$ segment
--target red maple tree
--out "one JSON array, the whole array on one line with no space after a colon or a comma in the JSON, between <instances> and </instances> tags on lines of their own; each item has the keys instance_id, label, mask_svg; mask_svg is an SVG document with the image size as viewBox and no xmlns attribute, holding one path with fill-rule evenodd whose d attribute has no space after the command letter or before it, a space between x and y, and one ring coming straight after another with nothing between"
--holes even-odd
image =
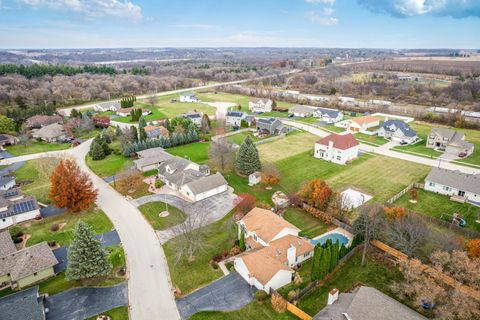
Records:
<instances>
[{"instance_id":1,"label":"red maple tree","mask_svg":"<svg viewBox=\"0 0 480 320\"><path fill-rule=\"evenodd\" d=\"M50 177L51 185L49 197L57 207L66 208L72 212L78 212L87 209L95 202L98 192L94 187L92 182L86 173L82 172L74 160L62 160L55 169Z\"/></svg>"},{"instance_id":2,"label":"red maple tree","mask_svg":"<svg viewBox=\"0 0 480 320\"><path fill-rule=\"evenodd\" d=\"M332 191L325 181L318 179L314 179L303 185L299 193L300 198L308 204L317 208L321 210L325 210L332 197Z\"/></svg>"}]
</instances>

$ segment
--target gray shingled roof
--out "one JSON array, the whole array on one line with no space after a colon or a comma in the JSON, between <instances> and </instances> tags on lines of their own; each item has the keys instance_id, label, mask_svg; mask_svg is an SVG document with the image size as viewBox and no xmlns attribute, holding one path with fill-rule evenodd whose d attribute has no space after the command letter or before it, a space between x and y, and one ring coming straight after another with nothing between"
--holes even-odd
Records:
<instances>
[{"instance_id":1,"label":"gray shingled roof","mask_svg":"<svg viewBox=\"0 0 480 320\"><path fill-rule=\"evenodd\" d=\"M187 185L192 192L196 195L213 189L224 185L227 185L227 182L223 176L218 172L217 173L209 176L203 177L197 180L191 182L187 184Z\"/></svg>"},{"instance_id":2,"label":"gray shingled roof","mask_svg":"<svg viewBox=\"0 0 480 320\"><path fill-rule=\"evenodd\" d=\"M417 134L408 124L403 121L399 120L388 120L383 123L380 127L382 127L385 131L394 132L398 129L400 129L406 137L413 137L417 136Z\"/></svg>"},{"instance_id":3,"label":"gray shingled roof","mask_svg":"<svg viewBox=\"0 0 480 320\"><path fill-rule=\"evenodd\" d=\"M244 113L239 111L227 111L227 117L235 117L242 118L244 115Z\"/></svg>"},{"instance_id":4,"label":"gray shingled roof","mask_svg":"<svg viewBox=\"0 0 480 320\"><path fill-rule=\"evenodd\" d=\"M314 316L313 320L345 320L346 318L342 313L346 313L351 319L358 320L427 320L420 314L374 288L362 286L354 293L344 293L340 294L338 300L331 305L327 306Z\"/></svg>"},{"instance_id":5,"label":"gray shingled roof","mask_svg":"<svg viewBox=\"0 0 480 320\"><path fill-rule=\"evenodd\" d=\"M447 138L449 141L455 136L456 132L456 131L450 129L444 128L432 128L429 135L436 134L442 137L443 138Z\"/></svg>"},{"instance_id":6,"label":"gray shingled roof","mask_svg":"<svg viewBox=\"0 0 480 320\"><path fill-rule=\"evenodd\" d=\"M191 119L196 118L200 118L203 116L200 113L196 112L192 112L190 113L186 113L182 116L185 118L189 118Z\"/></svg>"},{"instance_id":7,"label":"gray shingled roof","mask_svg":"<svg viewBox=\"0 0 480 320\"><path fill-rule=\"evenodd\" d=\"M339 114L342 111L330 109L324 108L317 108L316 112L319 113L321 113L323 115L327 115L331 118L337 118Z\"/></svg>"},{"instance_id":8,"label":"gray shingled roof","mask_svg":"<svg viewBox=\"0 0 480 320\"><path fill-rule=\"evenodd\" d=\"M0 257L2 263L0 263L0 277L9 274L12 281L16 281L23 278L58 264L58 261L46 241L40 243L23 249L2 257Z\"/></svg>"},{"instance_id":9,"label":"gray shingled roof","mask_svg":"<svg viewBox=\"0 0 480 320\"><path fill-rule=\"evenodd\" d=\"M161 147L155 147L157 148L152 148L136 152L139 157L145 158L155 156L159 154L160 153L164 153L169 154Z\"/></svg>"},{"instance_id":10,"label":"gray shingled roof","mask_svg":"<svg viewBox=\"0 0 480 320\"><path fill-rule=\"evenodd\" d=\"M274 118L258 118L257 120L257 124L260 123L270 125L274 123L276 121L280 121Z\"/></svg>"},{"instance_id":11,"label":"gray shingled roof","mask_svg":"<svg viewBox=\"0 0 480 320\"><path fill-rule=\"evenodd\" d=\"M61 136L66 134L63 124L54 123L52 124L46 125L39 129L34 131L32 134L33 137L37 138L43 138L48 139L53 138L57 138Z\"/></svg>"},{"instance_id":12,"label":"gray shingled roof","mask_svg":"<svg viewBox=\"0 0 480 320\"><path fill-rule=\"evenodd\" d=\"M7 229L0 231L0 257L2 257L8 255L17 251L9 232Z\"/></svg>"},{"instance_id":13,"label":"gray shingled roof","mask_svg":"<svg viewBox=\"0 0 480 320\"><path fill-rule=\"evenodd\" d=\"M304 113L312 113L317 110L315 109L317 108L305 105L296 105L288 109L289 113L293 113L297 112Z\"/></svg>"},{"instance_id":14,"label":"gray shingled roof","mask_svg":"<svg viewBox=\"0 0 480 320\"><path fill-rule=\"evenodd\" d=\"M43 302L38 297L38 286L37 286L0 298L0 319L5 319L37 320L43 320L45 319Z\"/></svg>"},{"instance_id":15,"label":"gray shingled roof","mask_svg":"<svg viewBox=\"0 0 480 320\"><path fill-rule=\"evenodd\" d=\"M432 182L451 187L457 189L478 194L480 194L480 175L475 175L463 173L459 171L455 171L439 168L434 167L427 176L425 180L429 182Z\"/></svg>"},{"instance_id":16,"label":"gray shingled roof","mask_svg":"<svg viewBox=\"0 0 480 320\"><path fill-rule=\"evenodd\" d=\"M2 186L12 181L13 180L15 180L15 177L10 175L8 175L0 177L0 186Z\"/></svg>"},{"instance_id":17,"label":"gray shingled roof","mask_svg":"<svg viewBox=\"0 0 480 320\"><path fill-rule=\"evenodd\" d=\"M36 198L30 196L20 199L12 201L4 202L2 203L4 204L8 204L8 210L1 212L0 213L0 218L4 218L17 215L24 213L25 213L39 209L38 202L37 204Z\"/></svg>"}]
</instances>

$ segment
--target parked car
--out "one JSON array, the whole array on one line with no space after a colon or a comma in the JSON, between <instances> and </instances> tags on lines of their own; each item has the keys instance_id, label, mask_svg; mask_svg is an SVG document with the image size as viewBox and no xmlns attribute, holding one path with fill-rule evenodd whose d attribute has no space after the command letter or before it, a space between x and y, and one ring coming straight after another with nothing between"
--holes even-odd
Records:
<instances>
[{"instance_id":1,"label":"parked car","mask_svg":"<svg viewBox=\"0 0 480 320\"><path fill-rule=\"evenodd\" d=\"M75 139L72 137L67 137L62 139L59 141L62 143L72 143Z\"/></svg>"},{"instance_id":2,"label":"parked car","mask_svg":"<svg viewBox=\"0 0 480 320\"><path fill-rule=\"evenodd\" d=\"M288 118L293 118L294 116L294 114L288 114Z\"/></svg>"},{"instance_id":3,"label":"parked car","mask_svg":"<svg viewBox=\"0 0 480 320\"><path fill-rule=\"evenodd\" d=\"M409 143L407 141L403 140L401 142L400 140L400 145L406 145Z\"/></svg>"},{"instance_id":4,"label":"parked car","mask_svg":"<svg viewBox=\"0 0 480 320\"><path fill-rule=\"evenodd\" d=\"M463 158L467 156L467 153L465 152L461 152L457 155L461 158Z\"/></svg>"}]
</instances>

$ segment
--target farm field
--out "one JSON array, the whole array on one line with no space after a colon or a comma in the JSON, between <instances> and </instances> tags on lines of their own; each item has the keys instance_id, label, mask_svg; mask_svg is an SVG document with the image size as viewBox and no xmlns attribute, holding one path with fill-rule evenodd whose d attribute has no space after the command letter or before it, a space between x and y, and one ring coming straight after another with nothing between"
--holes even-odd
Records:
<instances>
[{"instance_id":1,"label":"farm field","mask_svg":"<svg viewBox=\"0 0 480 320\"><path fill-rule=\"evenodd\" d=\"M309 133L305 132L299 132L294 134L290 134L283 138L256 146L263 162L275 162L277 161L305 151L310 150L313 152L314 143L319 139L319 137Z\"/></svg>"}]
</instances>

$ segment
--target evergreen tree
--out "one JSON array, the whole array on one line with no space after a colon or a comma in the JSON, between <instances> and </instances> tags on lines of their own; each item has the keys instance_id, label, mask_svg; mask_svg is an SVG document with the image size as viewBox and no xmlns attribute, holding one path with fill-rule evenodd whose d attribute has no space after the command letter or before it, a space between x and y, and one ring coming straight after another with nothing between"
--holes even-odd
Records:
<instances>
[{"instance_id":1,"label":"evergreen tree","mask_svg":"<svg viewBox=\"0 0 480 320\"><path fill-rule=\"evenodd\" d=\"M339 258L339 242L337 241L332 245L331 246L331 254L330 267L330 271L331 271L337 266Z\"/></svg>"},{"instance_id":2,"label":"evergreen tree","mask_svg":"<svg viewBox=\"0 0 480 320\"><path fill-rule=\"evenodd\" d=\"M102 248L101 241L95 237L94 233L88 224L80 220L76 225L74 233L73 241L68 249L68 263L65 275L67 280L77 280L90 278L98 276L104 276L109 274L112 270L112 266L108 258L107 252Z\"/></svg>"},{"instance_id":3,"label":"evergreen tree","mask_svg":"<svg viewBox=\"0 0 480 320\"><path fill-rule=\"evenodd\" d=\"M245 251L246 249L245 238L245 234L243 230L242 229L239 242L239 246L241 250L241 251Z\"/></svg>"},{"instance_id":4,"label":"evergreen tree","mask_svg":"<svg viewBox=\"0 0 480 320\"><path fill-rule=\"evenodd\" d=\"M174 128L171 125L171 123L169 119L167 118L164 122L164 126L170 133L173 132Z\"/></svg>"},{"instance_id":5,"label":"evergreen tree","mask_svg":"<svg viewBox=\"0 0 480 320\"><path fill-rule=\"evenodd\" d=\"M104 139L100 145L102 148L105 156L106 156L110 155L112 151L109 146L106 140L105 141Z\"/></svg>"},{"instance_id":6,"label":"evergreen tree","mask_svg":"<svg viewBox=\"0 0 480 320\"><path fill-rule=\"evenodd\" d=\"M138 140L138 131L136 127L135 126L131 126L131 129L130 127L133 142L137 142Z\"/></svg>"},{"instance_id":7,"label":"evergreen tree","mask_svg":"<svg viewBox=\"0 0 480 320\"><path fill-rule=\"evenodd\" d=\"M320 279L320 262L323 250L323 247L319 244L317 244L314 249L314 254L312 260L312 266L311 277L312 281L314 281Z\"/></svg>"},{"instance_id":8,"label":"evergreen tree","mask_svg":"<svg viewBox=\"0 0 480 320\"><path fill-rule=\"evenodd\" d=\"M92 158L92 160L101 160L105 158L106 156L104 150L104 149L98 142L94 140L91 145L90 148L90 155Z\"/></svg>"},{"instance_id":9,"label":"evergreen tree","mask_svg":"<svg viewBox=\"0 0 480 320\"><path fill-rule=\"evenodd\" d=\"M322 253L319 264L319 279L323 279L329 272L330 262L330 251L328 248L330 247L325 247L324 249L323 247Z\"/></svg>"},{"instance_id":10,"label":"evergreen tree","mask_svg":"<svg viewBox=\"0 0 480 320\"><path fill-rule=\"evenodd\" d=\"M239 149L236 156L235 167L238 173L245 175L248 175L254 172L261 170L261 164L258 152L250 136L247 136L242 144Z\"/></svg>"},{"instance_id":11,"label":"evergreen tree","mask_svg":"<svg viewBox=\"0 0 480 320\"><path fill-rule=\"evenodd\" d=\"M142 141L146 140L147 139L147 135L145 129L144 129L147 124L143 116L144 115L140 116L138 124L139 132L139 140Z\"/></svg>"},{"instance_id":12,"label":"evergreen tree","mask_svg":"<svg viewBox=\"0 0 480 320\"><path fill-rule=\"evenodd\" d=\"M342 244L341 248L340 249L339 255L339 259L343 258L348 252L348 250L346 246Z\"/></svg>"}]
</instances>

